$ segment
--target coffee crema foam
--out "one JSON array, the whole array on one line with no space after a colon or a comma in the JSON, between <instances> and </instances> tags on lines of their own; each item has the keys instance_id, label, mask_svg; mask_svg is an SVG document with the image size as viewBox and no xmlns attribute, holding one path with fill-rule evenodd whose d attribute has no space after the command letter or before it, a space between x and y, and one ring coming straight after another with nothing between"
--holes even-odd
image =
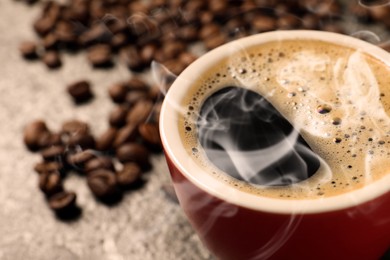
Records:
<instances>
[{"instance_id":1,"label":"coffee crema foam","mask_svg":"<svg viewBox=\"0 0 390 260\"><path fill-rule=\"evenodd\" d=\"M242 191L268 197L288 199L309 199L333 196L355 190L378 180L390 172L390 120L388 115L390 110L390 68L381 61L361 51L343 46L315 40L300 40L274 41L244 50L238 50L228 58L222 60L202 75L198 81L192 84L186 97L181 104L185 109L178 123L182 140L188 153L199 165L216 178ZM258 93L269 101L299 132L313 151L322 160L319 169L313 176L300 182L285 186L274 186L256 185L235 179L219 169L209 161L205 152L198 141L197 124L200 110L204 101L215 92L229 86L247 88Z\"/></svg>"}]
</instances>

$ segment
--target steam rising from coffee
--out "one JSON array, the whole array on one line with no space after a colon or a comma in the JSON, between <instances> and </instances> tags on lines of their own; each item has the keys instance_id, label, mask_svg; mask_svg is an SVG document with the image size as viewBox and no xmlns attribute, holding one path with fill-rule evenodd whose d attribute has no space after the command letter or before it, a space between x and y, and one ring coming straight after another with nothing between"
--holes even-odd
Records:
<instances>
[{"instance_id":1,"label":"steam rising from coffee","mask_svg":"<svg viewBox=\"0 0 390 260\"><path fill-rule=\"evenodd\" d=\"M255 92L247 89L234 87L226 87L210 96L203 104L197 124L199 140L210 160L219 168L235 178L241 180L255 184L266 185L287 185L307 179L317 171L319 164L317 157L310 149L305 141L300 137L298 132L289 123L267 100Z\"/></svg>"}]
</instances>

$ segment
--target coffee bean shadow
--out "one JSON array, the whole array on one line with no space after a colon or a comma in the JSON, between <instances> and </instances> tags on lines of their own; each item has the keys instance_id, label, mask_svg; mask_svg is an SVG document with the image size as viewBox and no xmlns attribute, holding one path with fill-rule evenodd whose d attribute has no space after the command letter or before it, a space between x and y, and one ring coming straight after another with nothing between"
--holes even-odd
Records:
<instances>
[{"instance_id":1,"label":"coffee bean shadow","mask_svg":"<svg viewBox=\"0 0 390 260\"><path fill-rule=\"evenodd\" d=\"M120 204L120 203L123 199L123 192L122 192L118 190L118 191L113 194L109 196L103 197L95 197L96 201L105 205L109 207L114 207Z\"/></svg>"},{"instance_id":2,"label":"coffee bean shadow","mask_svg":"<svg viewBox=\"0 0 390 260\"><path fill-rule=\"evenodd\" d=\"M93 64L93 68L98 69L113 69L115 67L115 63L111 61L110 62L106 62L101 64Z\"/></svg>"},{"instance_id":3,"label":"coffee bean shadow","mask_svg":"<svg viewBox=\"0 0 390 260\"><path fill-rule=\"evenodd\" d=\"M80 207L76 206L72 207L63 211L57 211L54 213L57 219L64 222L72 222L76 221L80 218L82 214L82 210Z\"/></svg>"},{"instance_id":4,"label":"coffee bean shadow","mask_svg":"<svg viewBox=\"0 0 390 260\"><path fill-rule=\"evenodd\" d=\"M130 185L128 186L121 187L121 189L124 193L128 193L133 191L137 191L141 189L145 186L147 182L148 181L143 178L141 178L139 179Z\"/></svg>"}]
</instances>

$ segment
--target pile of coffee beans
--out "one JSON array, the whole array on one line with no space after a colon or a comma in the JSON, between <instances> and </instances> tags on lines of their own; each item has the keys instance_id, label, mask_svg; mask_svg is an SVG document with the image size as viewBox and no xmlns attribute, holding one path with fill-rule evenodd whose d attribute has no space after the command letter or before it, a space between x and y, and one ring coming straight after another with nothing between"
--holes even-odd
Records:
<instances>
[{"instance_id":1,"label":"pile of coffee beans","mask_svg":"<svg viewBox=\"0 0 390 260\"><path fill-rule=\"evenodd\" d=\"M335 23L342 13L342 7L337 1L329 0L324 1L308 0L295 1L257 0L231 1L209 0L195 0L191 1L173 0L143 1L117 0L68 0L61 4L55 1L50 1L42 3L42 10L41 14L34 23L33 27L39 38L38 42L24 41L20 47L22 55L28 59L39 58L50 68L57 68L61 65L60 52L64 51L85 51L87 59L92 66L99 68L111 67L114 62L113 55L118 55L120 60L126 64L131 70L141 71L149 67L152 60L163 64L171 71L177 75L196 58L189 48L194 42L201 42L207 51L231 40L256 33L280 29L317 29L343 32Z\"/></svg>"},{"instance_id":2,"label":"pile of coffee beans","mask_svg":"<svg viewBox=\"0 0 390 260\"><path fill-rule=\"evenodd\" d=\"M43 120L35 120L26 126L24 132L24 143L30 151L40 153L42 160L35 165L34 170L39 174L38 185L48 200L48 205L60 216L68 216L73 212L77 212L76 199L76 194L71 191L64 190L63 182L68 174L77 173L86 177L87 184L94 196L100 201L107 203L118 202L125 190L140 188L145 181L144 174L152 167L149 158L151 153L161 152L161 147L158 124L161 102L156 90L138 78L134 77L125 82L117 83L111 86L108 93L115 105L108 119L108 128L99 136L94 136L88 123L75 119L64 121L59 131L51 131ZM85 99L84 89L90 84L86 81L81 81L70 85L68 89L77 102ZM73 90L81 87L83 91Z\"/></svg>"}]
</instances>

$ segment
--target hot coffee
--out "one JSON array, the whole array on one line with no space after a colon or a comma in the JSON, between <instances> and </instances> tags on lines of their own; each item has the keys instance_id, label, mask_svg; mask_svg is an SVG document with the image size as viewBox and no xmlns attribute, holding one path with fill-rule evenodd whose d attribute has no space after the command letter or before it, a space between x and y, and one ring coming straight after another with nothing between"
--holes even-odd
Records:
<instances>
[{"instance_id":1,"label":"hot coffee","mask_svg":"<svg viewBox=\"0 0 390 260\"><path fill-rule=\"evenodd\" d=\"M390 154L390 122L388 116L390 101L390 89L385 87L390 84L389 69L384 63L360 50L316 40L286 40L266 43L259 46L236 51L230 57L219 61L198 80L192 83L187 95L182 104L185 109L179 121L180 135L190 156L200 165L216 178L246 192L274 198L308 199L333 196L361 188L381 178L390 171L390 163L387 158Z\"/></svg>"}]
</instances>

